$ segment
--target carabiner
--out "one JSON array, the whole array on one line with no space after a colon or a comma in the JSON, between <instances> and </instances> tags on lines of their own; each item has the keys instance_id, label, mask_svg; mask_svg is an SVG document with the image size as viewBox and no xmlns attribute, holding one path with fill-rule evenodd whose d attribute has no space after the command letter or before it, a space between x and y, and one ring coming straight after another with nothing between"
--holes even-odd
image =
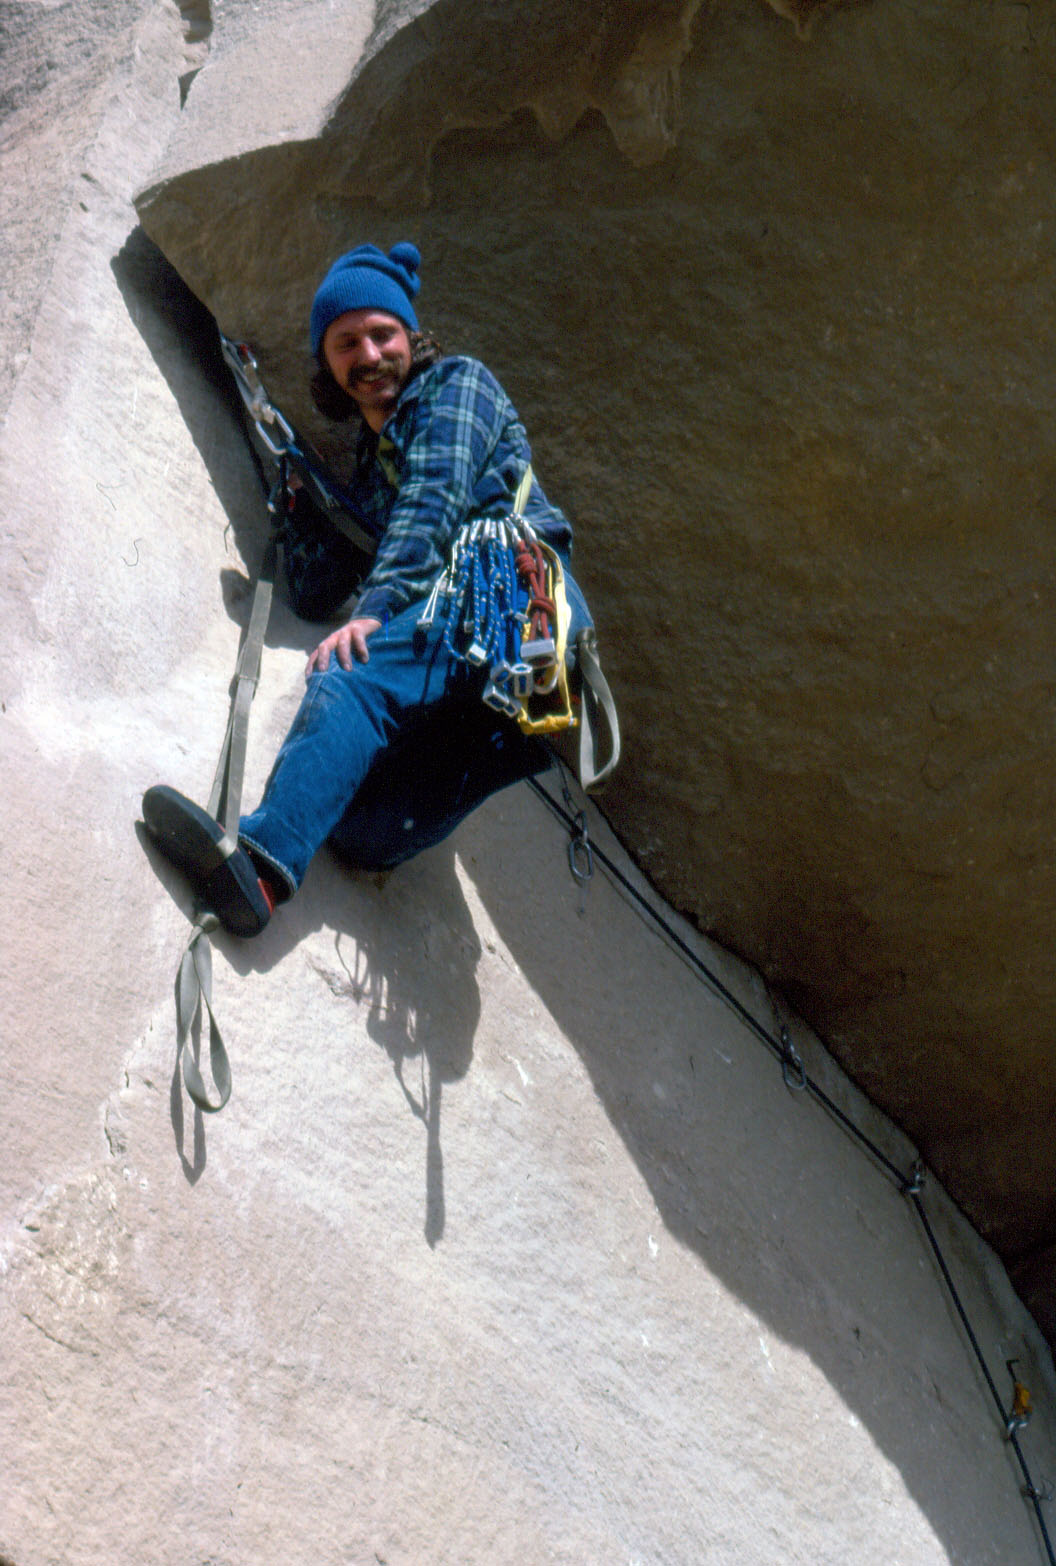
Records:
<instances>
[{"instance_id":1,"label":"carabiner","mask_svg":"<svg viewBox=\"0 0 1056 1566\"><path fill-rule=\"evenodd\" d=\"M593 877L594 871L592 848L588 834L584 811L579 811L574 818L570 830L570 836L567 850L570 870L573 877L580 886L586 886Z\"/></svg>"},{"instance_id":2,"label":"carabiner","mask_svg":"<svg viewBox=\"0 0 1056 1566\"><path fill-rule=\"evenodd\" d=\"M786 1086L791 1092L801 1092L806 1088L807 1080L805 1068L792 1040L788 1027L782 1023L780 1030L782 1076Z\"/></svg>"}]
</instances>

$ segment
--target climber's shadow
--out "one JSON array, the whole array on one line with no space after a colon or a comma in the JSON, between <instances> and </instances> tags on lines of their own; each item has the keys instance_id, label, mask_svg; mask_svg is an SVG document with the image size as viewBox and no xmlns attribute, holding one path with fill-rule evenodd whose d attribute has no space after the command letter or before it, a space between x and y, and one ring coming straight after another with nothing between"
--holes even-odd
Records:
<instances>
[{"instance_id":1,"label":"climber's shadow","mask_svg":"<svg viewBox=\"0 0 1056 1566\"><path fill-rule=\"evenodd\" d=\"M350 869L324 848L310 869L302 891L259 939L245 943L218 930L212 940L238 974L268 971L323 927L333 932L333 962L310 959L336 1000L351 1003L369 1038L385 1052L406 1107L421 1124L424 1137L425 1238L432 1247L443 1237L446 1215L441 1119L444 1086L462 1079L469 1070L481 1008L477 971L482 949L455 868L454 848L449 844L428 851L390 875ZM193 1185L205 1170L207 1157L206 1115L186 1097L177 1060L170 1085L170 1116L175 1144L185 1178ZM197 1016L186 1046L208 1083L209 1017ZM190 894L178 872L161 859L158 870L177 902L189 902Z\"/></svg>"},{"instance_id":2,"label":"climber's shadow","mask_svg":"<svg viewBox=\"0 0 1056 1566\"><path fill-rule=\"evenodd\" d=\"M366 1032L385 1051L406 1105L422 1126L425 1138L425 1239L434 1247L443 1236L446 1215L441 1124L443 1085L461 1080L469 1070L481 1005L476 973L482 950L457 876L453 849L449 846L431 851L391 876L375 877L355 872L357 903L366 915L355 934L336 936L335 947L346 974L351 997L366 1010Z\"/></svg>"},{"instance_id":3,"label":"climber's shadow","mask_svg":"<svg viewBox=\"0 0 1056 1566\"><path fill-rule=\"evenodd\" d=\"M434 1247L443 1236L446 1216L441 1121L444 1085L463 1079L470 1067L481 1005L477 974L482 949L455 868L455 849L450 842L432 848L390 873L353 869L325 847L311 864L301 890L257 939L242 942L219 930L212 940L237 974L267 973L301 947L336 1002L350 1005L354 1021L386 1054L403 1101L424 1133L425 1239ZM178 1076L173 1077L171 1112L174 1137L186 1178L193 1184L205 1167L205 1128L202 1112L185 1100ZM196 1062L208 1061L208 1018L200 1020L189 1042ZM325 930L332 945L325 958L319 955L318 933ZM191 1149L187 1150L188 1112L192 1112Z\"/></svg>"}]
</instances>

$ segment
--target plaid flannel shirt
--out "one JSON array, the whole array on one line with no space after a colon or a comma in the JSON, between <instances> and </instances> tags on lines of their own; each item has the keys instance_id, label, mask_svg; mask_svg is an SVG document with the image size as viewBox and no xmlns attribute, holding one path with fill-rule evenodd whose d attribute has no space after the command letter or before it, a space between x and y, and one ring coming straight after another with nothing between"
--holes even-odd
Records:
<instances>
[{"instance_id":1,"label":"plaid flannel shirt","mask_svg":"<svg viewBox=\"0 0 1056 1566\"><path fill-rule=\"evenodd\" d=\"M427 596L444 567L455 532L469 517L507 515L531 454L526 433L507 395L484 365L472 359L451 356L424 370L407 383L379 438L364 426L357 452L357 472L349 487L367 530L382 534L376 557L355 603L353 615L383 620ZM356 587L361 571L361 557L329 519L299 503L283 524L282 540L292 608L311 619L333 614ZM538 533L566 557L571 549L571 528L565 516L549 502L535 480L524 512Z\"/></svg>"}]
</instances>

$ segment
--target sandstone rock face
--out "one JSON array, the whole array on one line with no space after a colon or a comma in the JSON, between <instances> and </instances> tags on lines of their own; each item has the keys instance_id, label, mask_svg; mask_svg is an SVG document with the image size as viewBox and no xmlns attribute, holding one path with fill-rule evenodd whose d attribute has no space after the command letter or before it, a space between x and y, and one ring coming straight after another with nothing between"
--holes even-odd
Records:
<instances>
[{"instance_id":1,"label":"sandstone rock face","mask_svg":"<svg viewBox=\"0 0 1056 1566\"><path fill-rule=\"evenodd\" d=\"M749 309L771 267L793 297L795 247L753 258L719 154L754 146L773 104L792 88L779 73L732 130L737 92L774 57L800 73L804 101L877 45L869 7L833 12L805 43L769 8L546 10L512 61L550 105L502 119L468 81L474 129L433 118L399 201L342 192L328 126L353 121L358 81L382 118L391 81L428 107L434 54L450 87L460 48L493 61L506 8L230 4L218 17L143 0L124 9L27 11L5 157L16 228L5 335L0 690L3 873L8 895L0 1251L0 1558L22 1566L446 1563L771 1562L998 1566L1044 1557L1009 1447L911 1207L882 1169L809 1097L787 1091L775 1062L738 1017L600 873L582 899L567 877L564 833L527 789L495 799L445 844L380 883L318 858L299 897L258 943L216 942L216 1006L234 1056L235 1096L222 1117L203 1122L173 1080L172 975L187 931L188 890L134 831L142 788L161 778L204 798L224 728L230 673L266 528L260 489L207 313L137 224L133 190L157 232L182 207L165 247L227 327L258 342L277 393L303 409L303 362L295 348L315 271L353 225L383 239L417 231L428 261L428 314L452 345L484 352L523 404L548 484L580 520L581 552L629 728L627 772L606 807L646 864L711 921L747 917L795 843L793 810L751 854L748 835L775 770L724 791L707 783L762 744L766 684L799 665L764 656L765 616L748 603L773 540L743 522L753 482L794 513L776 462L792 427L832 434L817 381L774 383L770 449L750 446L751 367L672 330L656 278L687 319L759 332ZM1052 1357L996 1256L932 1179L925 1206L1002 1397L1013 1358L1038 1405L1022 1443L1039 1481L1056 1470ZM255 706L247 794L256 794L294 707L312 631L278 607ZM849 1081L802 1022L787 1020L811 1076L902 1171L915 1150ZM771 1033L777 1024L760 974L679 926L732 996ZM687 660L682 598L706 605L715 662ZM684 172L690 147L730 212L706 222ZM684 237L663 251L645 216L660 188ZM56 140L54 78L31 64L79 65ZM634 885L644 884L595 812L590 829ZM836 812L814 846L856 847ZM832 558L819 522L812 548L819 594ZM738 250L754 270L734 285L717 260ZM632 574L636 525L646 530L652 563ZM698 416L725 389L726 422ZM678 434L697 482L669 455ZM632 302L649 330L624 333Z\"/></svg>"},{"instance_id":2,"label":"sandstone rock face","mask_svg":"<svg viewBox=\"0 0 1056 1566\"><path fill-rule=\"evenodd\" d=\"M425 253L423 313L450 346L481 352L507 382L534 436L541 472L579 522L582 561L624 711L627 757L605 809L637 860L680 909L759 965L811 1020L859 1081L909 1130L1004 1258L1038 1318L1055 1330L1056 1143L1038 1132L1056 1107L1051 1028L1056 867L1050 845L1056 548L1049 523L1056 475L1050 430L1053 188L1049 152L1056 23L1036 7L893 0L832 10L803 39L771 10L747 0L718 7L609 5L479 7L440 0L398 31L384 12L343 95L318 103L312 136L189 167L198 79L182 139L139 204L145 226L224 325L257 344L275 395L335 458L340 452L305 402L304 316L315 282L331 257L359 237L415 235ZM240 76L217 65L212 94L240 98ZM776 6L803 31L826 7Z\"/></svg>"}]
</instances>

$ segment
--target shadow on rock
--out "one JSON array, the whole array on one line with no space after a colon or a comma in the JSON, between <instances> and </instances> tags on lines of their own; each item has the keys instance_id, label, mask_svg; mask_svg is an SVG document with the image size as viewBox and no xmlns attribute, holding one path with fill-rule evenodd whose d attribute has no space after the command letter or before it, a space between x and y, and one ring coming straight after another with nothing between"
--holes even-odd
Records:
<instances>
[{"instance_id":1,"label":"shadow on rock","mask_svg":"<svg viewBox=\"0 0 1056 1566\"><path fill-rule=\"evenodd\" d=\"M482 951L454 869L454 852L449 846L424 855L415 865L381 877L355 876L358 884L371 883L379 917L369 920L361 932L350 937L352 950L346 955L341 934L335 938L335 950L347 976L350 995L367 1008L367 1034L385 1050L408 1107L424 1127L426 1138L426 1189L425 1238L432 1247L442 1238L445 1224L444 1163L440 1136L443 1084L460 1080L468 1072L481 1007L476 971Z\"/></svg>"},{"instance_id":2,"label":"shadow on rock","mask_svg":"<svg viewBox=\"0 0 1056 1566\"><path fill-rule=\"evenodd\" d=\"M904 1199L820 1109L784 1088L779 1068L715 994L689 977L681 960L599 874L583 898L569 877L564 830L524 788L499 797L461 827L458 843L461 861L515 961L585 1065L596 1093L662 1216L666 1230L784 1341L800 1345L893 1461L954 1559L975 1559L973 1525L939 1475L929 1420L905 1421L902 1401L889 1395L892 1370L912 1378L923 1331L949 1348L919 1388L920 1399L939 1398L944 1377L977 1379L982 1424L987 1391L963 1342L952 1306Z\"/></svg>"},{"instance_id":3,"label":"shadow on rock","mask_svg":"<svg viewBox=\"0 0 1056 1566\"><path fill-rule=\"evenodd\" d=\"M255 579L264 551L270 527L266 502L270 483L248 438L242 402L222 354L217 323L153 242L137 227L110 265L130 316L173 396L226 516L238 550ZM277 595L266 639L268 645L311 649L319 639L319 629L297 619ZM220 595L229 619L244 629L252 599L250 579L230 567L220 572Z\"/></svg>"},{"instance_id":4,"label":"shadow on rock","mask_svg":"<svg viewBox=\"0 0 1056 1566\"><path fill-rule=\"evenodd\" d=\"M241 400L222 355L216 321L141 228L134 229L110 265L130 317L171 392L234 532L240 552L254 562L262 551L267 529L260 468L246 438Z\"/></svg>"},{"instance_id":5,"label":"shadow on rock","mask_svg":"<svg viewBox=\"0 0 1056 1566\"><path fill-rule=\"evenodd\" d=\"M405 1102L425 1132L425 1239L434 1247L443 1236L446 1218L441 1123L443 1087L464 1077L469 1070L481 1005L476 973L482 950L456 873L453 847L448 843L427 852L395 872L381 874L347 869L324 850L312 865L297 898L285 907L259 938L242 942L219 930L211 939L238 976L268 972L303 946L306 961L337 1000L352 1002L370 1038L385 1051ZM188 1155L185 1099L177 1065L171 1083L170 1114L175 1143L186 1179L195 1184L206 1165L205 1117L201 1109L190 1104L192 1147ZM161 882L188 919L193 918L193 896L183 876L157 851L141 823L136 831ZM208 1018L198 1017L188 1045L199 1068L208 1049ZM323 955L311 938L324 929L332 932L332 955Z\"/></svg>"}]
</instances>

